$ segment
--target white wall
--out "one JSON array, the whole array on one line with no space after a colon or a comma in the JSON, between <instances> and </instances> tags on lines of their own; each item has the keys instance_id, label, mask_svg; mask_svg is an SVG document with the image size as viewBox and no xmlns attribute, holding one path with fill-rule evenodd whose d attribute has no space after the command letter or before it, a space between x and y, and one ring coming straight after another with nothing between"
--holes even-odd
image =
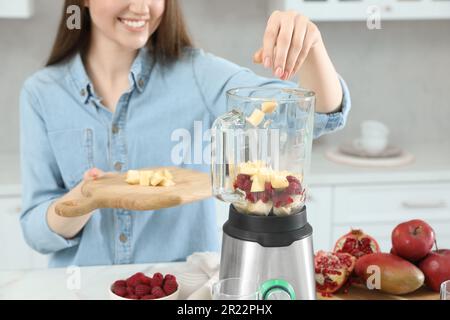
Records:
<instances>
[{"instance_id":1,"label":"white wall","mask_svg":"<svg viewBox=\"0 0 450 320\"><path fill-rule=\"evenodd\" d=\"M325 142L343 141L356 134L360 122L367 118L379 119L391 126L393 138L399 143L442 141L448 143L450 111L450 37L450 21L403 22L382 22L382 30L368 30L364 22L320 23L319 27L337 69L345 78L351 88L354 106L347 128L338 134L324 138ZM0 19L0 113L0 152L19 152L18 106L18 96L23 80L45 62L54 36L61 9L62 1L46 0L37 0L36 15L30 20L12 20ZM252 54L260 45L268 14L266 0L181 0L196 44L216 54L267 75L260 66L254 66L251 61Z\"/></svg>"}]
</instances>

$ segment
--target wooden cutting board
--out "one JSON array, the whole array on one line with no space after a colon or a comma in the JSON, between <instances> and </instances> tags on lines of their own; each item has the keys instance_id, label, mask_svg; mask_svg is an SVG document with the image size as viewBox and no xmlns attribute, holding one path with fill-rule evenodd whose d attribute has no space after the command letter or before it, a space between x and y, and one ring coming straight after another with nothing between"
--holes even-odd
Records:
<instances>
[{"instance_id":1,"label":"wooden cutting board","mask_svg":"<svg viewBox=\"0 0 450 320\"><path fill-rule=\"evenodd\" d=\"M83 184L81 192L84 197L77 199L56 203L55 210L58 215L65 217L78 217L89 213L96 209L103 208L118 208L135 211L154 210L176 206L192 202L206 199L212 195L210 178L209 174L192 170L175 167L164 167L160 168L151 168L147 170L167 169L173 174L175 185L168 187L156 187L148 186L130 185L125 181L126 177L126 173L121 174L115 173L108 173L104 176L96 180L88 181Z\"/></svg>"},{"instance_id":2,"label":"wooden cutting board","mask_svg":"<svg viewBox=\"0 0 450 320\"><path fill-rule=\"evenodd\" d=\"M335 294L331 297L323 297L319 294L317 295L318 299L323 300L439 300L441 295L425 287L422 287L414 292L404 295L394 295L381 292L377 290L370 290L365 287L361 285L352 285L349 289L349 293L339 293Z\"/></svg>"}]
</instances>

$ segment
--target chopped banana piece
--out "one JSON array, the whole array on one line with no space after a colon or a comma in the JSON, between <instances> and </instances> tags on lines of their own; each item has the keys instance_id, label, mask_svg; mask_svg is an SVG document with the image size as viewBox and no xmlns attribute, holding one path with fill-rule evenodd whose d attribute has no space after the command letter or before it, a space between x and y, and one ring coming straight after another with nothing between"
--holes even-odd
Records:
<instances>
[{"instance_id":1,"label":"chopped banana piece","mask_svg":"<svg viewBox=\"0 0 450 320\"><path fill-rule=\"evenodd\" d=\"M256 174L258 172L258 168L256 164L251 162L247 162L245 163L241 163L239 166L239 173L243 174L252 175Z\"/></svg>"},{"instance_id":2,"label":"chopped banana piece","mask_svg":"<svg viewBox=\"0 0 450 320\"><path fill-rule=\"evenodd\" d=\"M265 113L260 110L256 108L253 112L250 117L247 118L247 121L255 127L256 127L263 121L265 114Z\"/></svg>"},{"instance_id":3,"label":"chopped banana piece","mask_svg":"<svg viewBox=\"0 0 450 320\"><path fill-rule=\"evenodd\" d=\"M264 168L260 168L258 173L261 179L265 181L270 182L273 174L272 170L270 168L266 168L262 167Z\"/></svg>"},{"instance_id":4,"label":"chopped banana piece","mask_svg":"<svg viewBox=\"0 0 450 320\"><path fill-rule=\"evenodd\" d=\"M281 188L285 188L289 186L289 182L286 177L287 176L281 175L273 175L271 179L271 184L273 188L277 189Z\"/></svg>"},{"instance_id":5,"label":"chopped banana piece","mask_svg":"<svg viewBox=\"0 0 450 320\"><path fill-rule=\"evenodd\" d=\"M147 171L139 171L139 176L140 180L139 181L139 185L144 186L150 186L150 182L154 173L153 171L149 170Z\"/></svg>"},{"instance_id":6,"label":"chopped banana piece","mask_svg":"<svg viewBox=\"0 0 450 320\"><path fill-rule=\"evenodd\" d=\"M176 184L173 181L165 177L159 185L165 187L173 186Z\"/></svg>"},{"instance_id":7,"label":"chopped banana piece","mask_svg":"<svg viewBox=\"0 0 450 320\"><path fill-rule=\"evenodd\" d=\"M266 101L268 102L263 102L261 105L261 110L265 113L272 113L277 107L277 103L274 101Z\"/></svg>"},{"instance_id":8,"label":"chopped banana piece","mask_svg":"<svg viewBox=\"0 0 450 320\"><path fill-rule=\"evenodd\" d=\"M128 184L132 185L149 186L171 186L175 185L173 180L173 176L168 169L163 169L158 171L148 170L130 170L127 172L127 176L125 180Z\"/></svg>"},{"instance_id":9,"label":"chopped banana piece","mask_svg":"<svg viewBox=\"0 0 450 320\"><path fill-rule=\"evenodd\" d=\"M152 177L150 182L151 186L158 186L164 179L164 177L160 171L157 171Z\"/></svg>"},{"instance_id":10,"label":"chopped banana piece","mask_svg":"<svg viewBox=\"0 0 450 320\"><path fill-rule=\"evenodd\" d=\"M252 182L251 191L252 192L261 192L265 190L265 183L264 178L263 178L258 174L257 174L251 177Z\"/></svg>"},{"instance_id":11,"label":"chopped banana piece","mask_svg":"<svg viewBox=\"0 0 450 320\"><path fill-rule=\"evenodd\" d=\"M168 179L171 180L173 180L173 176L168 169L164 169L163 172L163 176Z\"/></svg>"},{"instance_id":12,"label":"chopped banana piece","mask_svg":"<svg viewBox=\"0 0 450 320\"><path fill-rule=\"evenodd\" d=\"M129 184L136 185L140 183L140 175L138 170L129 170L127 173L126 182Z\"/></svg>"}]
</instances>

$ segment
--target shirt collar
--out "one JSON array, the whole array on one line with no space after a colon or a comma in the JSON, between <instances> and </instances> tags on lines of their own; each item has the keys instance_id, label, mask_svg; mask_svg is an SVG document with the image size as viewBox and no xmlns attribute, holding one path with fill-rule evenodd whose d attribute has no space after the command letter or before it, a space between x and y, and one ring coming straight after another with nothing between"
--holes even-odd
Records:
<instances>
[{"instance_id":1,"label":"shirt collar","mask_svg":"<svg viewBox=\"0 0 450 320\"><path fill-rule=\"evenodd\" d=\"M92 82L89 78L80 54L81 53L77 53L69 64L68 66L70 74L77 90L77 93L81 100L84 104L88 103L90 99L100 100L100 98L95 94ZM132 64L129 75L130 83L135 88L141 93L144 89L154 64L153 59L147 48L141 48Z\"/></svg>"}]
</instances>

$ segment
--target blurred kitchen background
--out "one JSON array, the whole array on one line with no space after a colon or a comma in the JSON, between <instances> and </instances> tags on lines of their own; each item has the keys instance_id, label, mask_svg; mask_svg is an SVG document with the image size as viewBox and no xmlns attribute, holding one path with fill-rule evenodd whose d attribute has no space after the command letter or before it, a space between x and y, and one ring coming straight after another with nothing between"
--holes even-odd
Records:
<instances>
[{"instance_id":1,"label":"blurred kitchen background","mask_svg":"<svg viewBox=\"0 0 450 320\"><path fill-rule=\"evenodd\" d=\"M363 1L333 1L207 0L181 0L192 36L197 46L265 75L270 75L252 62L252 54L260 47L267 19L273 8L285 9L293 6L301 11L304 6L321 5L310 18L318 25L329 53L337 70L347 82L351 91L353 107L346 128L338 133L321 138L315 143L312 167L309 217L315 229L315 249L329 249L334 241L352 227L361 227L380 241L384 250L390 250L390 232L397 223L416 217L426 220L435 228L439 242L450 248L450 1L418 0L386 0L377 2L381 9L381 29L370 30L366 24L366 9L368 5ZM0 18L0 58L1 64L0 91L0 157L2 168L0 175L0 269L41 267L46 259L31 253L22 245L18 221L20 208L19 145L19 117L18 96L24 79L44 64L55 36L56 29L62 10L62 1L48 0L35 0L33 13L27 18ZM366 120L379 120L390 128L390 143L411 153L415 158L414 163L394 168L358 167L330 162L325 155L328 149L350 141L359 135L360 123ZM360 8L358 17L351 20L341 18L346 10L338 7L349 3ZM221 219L225 219L224 207L220 205ZM5 243L18 243L15 247L5 247ZM17 6L28 0L16 0ZM402 16L406 11L410 17Z\"/></svg>"}]
</instances>

